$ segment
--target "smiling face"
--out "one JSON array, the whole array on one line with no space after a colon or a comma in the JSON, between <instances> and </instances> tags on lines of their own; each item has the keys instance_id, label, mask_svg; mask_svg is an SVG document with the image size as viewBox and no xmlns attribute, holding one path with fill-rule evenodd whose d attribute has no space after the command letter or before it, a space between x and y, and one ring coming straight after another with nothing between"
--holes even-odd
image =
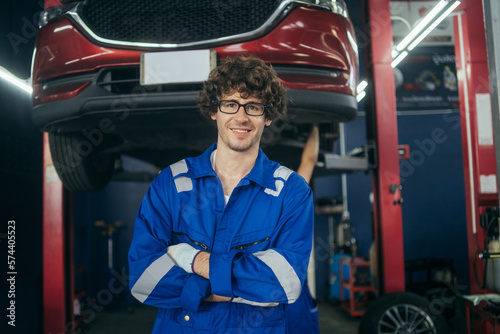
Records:
<instances>
[{"instance_id":1,"label":"smiling face","mask_svg":"<svg viewBox=\"0 0 500 334\"><path fill-rule=\"evenodd\" d=\"M242 106L236 114L226 114L219 111L219 110L210 117L217 122L218 136L218 146L223 145L231 150L238 152L246 152L252 150L258 150L259 145L262 134L265 127L271 125L271 120L265 118L265 115L259 116L250 116L246 114ZM236 92L230 95L224 95L219 100L229 100L244 104L252 102L261 103L266 102L250 96L247 98L242 98L240 93Z\"/></svg>"}]
</instances>

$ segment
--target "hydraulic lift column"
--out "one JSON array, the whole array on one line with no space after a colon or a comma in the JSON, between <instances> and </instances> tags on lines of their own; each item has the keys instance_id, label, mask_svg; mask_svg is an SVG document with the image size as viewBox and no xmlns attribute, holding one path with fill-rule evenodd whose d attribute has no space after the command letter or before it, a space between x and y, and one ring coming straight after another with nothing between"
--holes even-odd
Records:
<instances>
[{"instance_id":1,"label":"hydraulic lift column","mask_svg":"<svg viewBox=\"0 0 500 334\"><path fill-rule=\"evenodd\" d=\"M54 168L49 147L48 134L44 132L43 141L43 258L43 286L44 334L67 333L73 333L74 329L73 304L73 256L72 209L71 196L64 188Z\"/></svg>"},{"instance_id":2,"label":"hydraulic lift column","mask_svg":"<svg viewBox=\"0 0 500 334\"><path fill-rule=\"evenodd\" d=\"M478 251L483 249L486 232L480 223L480 216L489 208L498 206L497 177L497 168L495 158L495 147L493 139L492 114L490 90L490 80L488 72L488 63L483 10L481 1L469 0L462 0L461 13L455 17L455 50L460 107L464 169L464 177L469 258L469 265L471 285L471 294L477 294L482 292L484 265L484 261L478 258Z\"/></svg>"},{"instance_id":3,"label":"hydraulic lift column","mask_svg":"<svg viewBox=\"0 0 500 334\"><path fill-rule=\"evenodd\" d=\"M491 103L493 113L492 114L494 137L496 157L497 185L497 189L500 189L500 160L500 37L498 33L500 30L500 3L496 0L483 0L486 35L486 44L490 83Z\"/></svg>"},{"instance_id":4,"label":"hydraulic lift column","mask_svg":"<svg viewBox=\"0 0 500 334\"><path fill-rule=\"evenodd\" d=\"M393 69L391 63L393 59L391 53L393 41L389 0L365 0L364 27L369 29L369 37L370 43L366 50L366 67L369 86L365 103L366 107L367 137L369 143L374 143L376 159L376 167L372 173L373 182L374 206L375 242L377 247L379 275L379 289L381 294L405 290L404 252L403 243L402 216L400 197L401 192L400 182L396 104L395 89Z\"/></svg>"}]
</instances>

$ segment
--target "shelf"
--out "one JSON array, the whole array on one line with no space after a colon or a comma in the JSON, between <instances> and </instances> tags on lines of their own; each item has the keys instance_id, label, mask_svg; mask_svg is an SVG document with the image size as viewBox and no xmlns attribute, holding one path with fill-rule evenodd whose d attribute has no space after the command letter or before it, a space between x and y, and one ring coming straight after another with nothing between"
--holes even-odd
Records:
<instances>
[{"instance_id":1,"label":"shelf","mask_svg":"<svg viewBox=\"0 0 500 334\"><path fill-rule=\"evenodd\" d=\"M374 292L375 290L376 289L372 286L368 286L364 285L360 286L354 285L353 287L349 281L350 280L343 280L342 283L342 285L345 289L354 291L355 292Z\"/></svg>"},{"instance_id":2,"label":"shelf","mask_svg":"<svg viewBox=\"0 0 500 334\"><path fill-rule=\"evenodd\" d=\"M340 279L340 297L341 305L352 317L358 317L363 315L368 305L368 292L374 292L375 288L370 285L356 285L355 279L356 279L356 270L368 270L370 266L370 262L360 258L356 258L353 260L350 258L345 258L339 260L339 267L340 277L343 278L343 264L347 265L349 268L349 279ZM344 300L344 288L349 291L349 301ZM361 298L364 300L359 300L359 294L364 292L366 294Z\"/></svg>"}]
</instances>

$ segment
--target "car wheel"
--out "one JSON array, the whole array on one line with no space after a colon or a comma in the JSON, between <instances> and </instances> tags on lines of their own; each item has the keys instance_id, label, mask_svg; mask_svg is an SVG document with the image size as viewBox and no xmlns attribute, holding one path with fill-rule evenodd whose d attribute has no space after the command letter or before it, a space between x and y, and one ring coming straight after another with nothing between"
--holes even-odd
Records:
<instances>
[{"instance_id":1,"label":"car wheel","mask_svg":"<svg viewBox=\"0 0 500 334\"><path fill-rule=\"evenodd\" d=\"M114 168L115 155L107 154L99 154L104 145L102 138L99 142L93 142L79 133L66 133L62 134L54 133L49 133L49 144L54 166L63 184L68 190L78 192L96 191L105 187L110 181Z\"/></svg>"},{"instance_id":2,"label":"car wheel","mask_svg":"<svg viewBox=\"0 0 500 334\"><path fill-rule=\"evenodd\" d=\"M443 316L437 312L431 312L428 301L422 297L412 293L402 292L397 292L384 295L371 303L362 318L359 327L358 334L387 334L391 333L396 334L420 333L425 334L439 334L448 333L449 329Z\"/></svg>"}]
</instances>

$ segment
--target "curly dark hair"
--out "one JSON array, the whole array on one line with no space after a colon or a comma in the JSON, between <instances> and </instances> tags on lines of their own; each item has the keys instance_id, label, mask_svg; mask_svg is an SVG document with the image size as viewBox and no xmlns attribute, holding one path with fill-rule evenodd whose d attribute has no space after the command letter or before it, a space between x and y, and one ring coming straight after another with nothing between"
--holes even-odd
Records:
<instances>
[{"instance_id":1,"label":"curly dark hair","mask_svg":"<svg viewBox=\"0 0 500 334\"><path fill-rule=\"evenodd\" d=\"M271 120L278 120L286 115L286 89L280 80L271 65L265 63L256 57L244 55L237 55L237 56L226 58L222 64L216 68L212 70L208 78L203 84L203 88L197 99L198 105L202 114L208 118L212 115L217 112L217 105L213 100L221 99L223 95L230 95L236 92L240 93L243 98L253 97L261 99L263 103L271 105L265 111L265 117Z\"/></svg>"}]
</instances>

